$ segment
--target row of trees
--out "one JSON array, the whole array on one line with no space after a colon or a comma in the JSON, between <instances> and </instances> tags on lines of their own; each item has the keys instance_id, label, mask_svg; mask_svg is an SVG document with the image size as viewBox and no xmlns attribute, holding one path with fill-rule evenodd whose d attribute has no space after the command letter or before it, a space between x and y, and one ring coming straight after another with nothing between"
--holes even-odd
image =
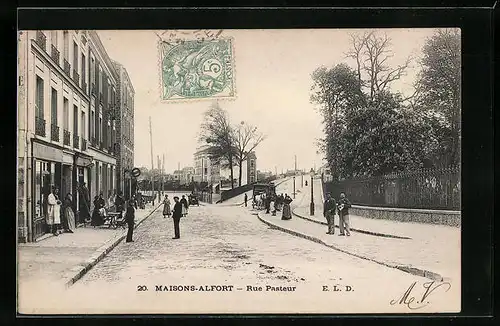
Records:
<instances>
[{"instance_id":1,"label":"row of trees","mask_svg":"<svg viewBox=\"0 0 500 326\"><path fill-rule=\"evenodd\" d=\"M222 168L229 168L230 172L231 188L234 188L234 183L233 168L237 166L239 169L238 185L241 186L242 180L242 172L243 162L247 159L249 154L266 138L256 127L242 121L238 125L231 122L227 111L220 106L218 102L214 102L204 115L204 121L201 125L200 132L198 136L199 143L207 146L207 152L212 163L218 165Z\"/></svg>"},{"instance_id":2,"label":"row of trees","mask_svg":"<svg viewBox=\"0 0 500 326\"><path fill-rule=\"evenodd\" d=\"M419 62L420 68L414 87L414 93L408 96L392 91L391 85L405 75L413 61L410 57L402 64L391 67L387 61L393 56L391 41L386 35L382 36L372 32L351 35L351 49L346 53L346 57L353 59L354 67L340 63L331 68L319 67L312 74L311 102L316 105L323 118L325 137L317 143L325 154L335 180L360 176L373 176L406 170L442 167L460 163L460 38L459 31L454 29L443 29L438 31L427 40L422 52L423 56Z\"/></svg>"}]
</instances>

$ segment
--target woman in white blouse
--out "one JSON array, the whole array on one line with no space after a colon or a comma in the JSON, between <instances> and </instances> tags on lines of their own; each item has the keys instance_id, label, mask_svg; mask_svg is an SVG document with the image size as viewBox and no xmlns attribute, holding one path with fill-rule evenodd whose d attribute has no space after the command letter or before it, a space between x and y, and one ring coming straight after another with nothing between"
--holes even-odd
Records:
<instances>
[{"instance_id":1,"label":"woman in white blouse","mask_svg":"<svg viewBox=\"0 0 500 326\"><path fill-rule=\"evenodd\" d=\"M62 203L59 198L59 189L54 186L51 187L51 192L48 197L48 206L47 223L49 226L51 231L55 236L59 235L59 229L61 222L60 216L61 210L61 205Z\"/></svg>"}]
</instances>

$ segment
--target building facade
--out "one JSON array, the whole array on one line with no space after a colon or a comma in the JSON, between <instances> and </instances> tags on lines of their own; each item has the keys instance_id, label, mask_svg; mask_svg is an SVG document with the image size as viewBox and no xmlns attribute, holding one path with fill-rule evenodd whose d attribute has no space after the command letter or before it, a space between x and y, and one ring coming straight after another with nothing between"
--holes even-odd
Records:
<instances>
[{"instance_id":1,"label":"building facade","mask_svg":"<svg viewBox=\"0 0 500 326\"><path fill-rule=\"evenodd\" d=\"M115 121L117 129L117 142L116 146L117 156L117 180L118 188L123 191L127 199L130 195L131 183L130 175L126 172L134 168L134 100L135 92L131 81L127 71L124 66L117 62L113 61L114 66L118 76L116 112Z\"/></svg>"},{"instance_id":2,"label":"building facade","mask_svg":"<svg viewBox=\"0 0 500 326\"><path fill-rule=\"evenodd\" d=\"M247 184L250 184L258 181L257 166L257 158L255 152L250 152L247 156L246 164L247 166Z\"/></svg>"},{"instance_id":3,"label":"building facade","mask_svg":"<svg viewBox=\"0 0 500 326\"><path fill-rule=\"evenodd\" d=\"M194 172L191 179L195 182L205 182L209 184L215 186L219 184L221 178L219 165L213 163L210 158L208 152L208 147L204 146L198 148L194 155Z\"/></svg>"},{"instance_id":4,"label":"building facade","mask_svg":"<svg viewBox=\"0 0 500 326\"><path fill-rule=\"evenodd\" d=\"M112 95L102 95L115 89L116 79L106 62L107 55L97 35L91 32L62 30L44 31L19 31L18 48L18 182L17 186L18 238L20 242L34 241L46 233L47 198L52 185L59 188L61 200L69 193L73 194L73 202L78 222L81 203L77 186L85 181L92 196L102 191L115 189L113 173L116 163L111 144L113 143L113 124L106 114L112 104ZM92 69L94 63L98 68Z\"/></svg>"}]
</instances>

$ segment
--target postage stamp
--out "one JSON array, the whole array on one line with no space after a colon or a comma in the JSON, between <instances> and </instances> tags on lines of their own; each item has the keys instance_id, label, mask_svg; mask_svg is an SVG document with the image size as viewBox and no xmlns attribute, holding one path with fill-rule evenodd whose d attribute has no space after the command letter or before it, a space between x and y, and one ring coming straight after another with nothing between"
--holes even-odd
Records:
<instances>
[{"instance_id":1,"label":"postage stamp","mask_svg":"<svg viewBox=\"0 0 500 326\"><path fill-rule=\"evenodd\" d=\"M172 43L164 41L160 41L161 86L162 90L161 97L163 101L171 101L195 99L210 99L235 98L235 83L233 45L233 41L230 37L224 39L208 39L182 40Z\"/></svg>"}]
</instances>

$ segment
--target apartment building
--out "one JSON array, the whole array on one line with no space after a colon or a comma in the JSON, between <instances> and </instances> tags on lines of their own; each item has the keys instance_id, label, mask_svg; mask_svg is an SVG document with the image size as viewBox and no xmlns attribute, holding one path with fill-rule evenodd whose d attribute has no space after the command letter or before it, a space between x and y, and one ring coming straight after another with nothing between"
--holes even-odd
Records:
<instances>
[{"instance_id":1,"label":"apartment building","mask_svg":"<svg viewBox=\"0 0 500 326\"><path fill-rule=\"evenodd\" d=\"M19 31L18 44L18 182L17 186L18 238L20 242L35 241L46 233L47 197L52 186L59 187L61 199L69 193L73 194L77 221L82 203L79 197L78 184L85 181L92 197L102 191L106 193L115 189L114 172L116 161L113 149L114 138L116 134L111 112L117 76L103 46L95 32L72 30L60 30L44 31Z\"/></svg>"}]
</instances>

